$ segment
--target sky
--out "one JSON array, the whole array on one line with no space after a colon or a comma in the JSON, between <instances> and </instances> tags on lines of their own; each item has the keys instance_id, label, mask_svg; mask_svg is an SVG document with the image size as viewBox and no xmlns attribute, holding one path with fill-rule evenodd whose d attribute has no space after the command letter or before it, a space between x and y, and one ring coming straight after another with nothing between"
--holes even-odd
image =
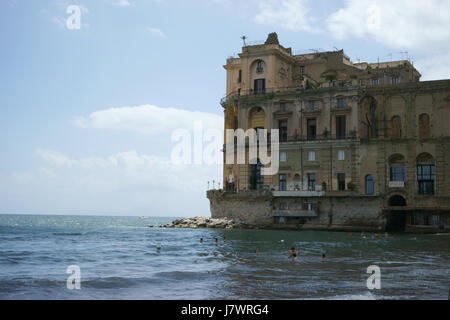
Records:
<instances>
[{"instance_id":1,"label":"sky","mask_svg":"<svg viewBox=\"0 0 450 320\"><path fill-rule=\"evenodd\" d=\"M410 59L422 75L422 81L450 78L450 1L374 0L322 1L296 0L191 0L0 0L0 213L23 214L67 214L179 216L209 215L209 202L206 198L207 183L222 181L220 163L211 164L204 161L179 164L172 162L173 151L179 141L174 138L174 132L181 129L192 134L186 145L193 145L195 138L195 121L200 121L204 132L223 129L223 111L219 102L226 92L224 67L227 57L240 53L243 34L249 43L266 39L268 33L277 32L281 44L298 52L343 49L352 60L369 62ZM68 28L67 20L74 14L66 9L73 4L80 9L80 29Z\"/></svg>"}]
</instances>

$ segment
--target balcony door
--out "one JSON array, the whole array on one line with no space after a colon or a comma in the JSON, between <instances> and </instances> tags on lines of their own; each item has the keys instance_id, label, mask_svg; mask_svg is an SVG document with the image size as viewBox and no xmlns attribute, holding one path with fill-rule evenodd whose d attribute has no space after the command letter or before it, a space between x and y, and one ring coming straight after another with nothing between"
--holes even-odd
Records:
<instances>
[{"instance_id":1,"label":"balcony door","mask_svg":"<svg viewBox=\"0 0 450 320\"><path fill-rule=\"evenodd\" d=\"M254 93L257 94L261 94L265 93L265 79L255 79L254 82Z\"/></svg>"},{"instance_id":2,"label":"balcony door","mask_svg":"<svg viewBox=\"0 0 450 320\"><path fill-rule=\"evenodd\" d=\"M344 139L346 135L346 116L336 116L336 138L339 139Z\"/></svg>"}]
</instances>

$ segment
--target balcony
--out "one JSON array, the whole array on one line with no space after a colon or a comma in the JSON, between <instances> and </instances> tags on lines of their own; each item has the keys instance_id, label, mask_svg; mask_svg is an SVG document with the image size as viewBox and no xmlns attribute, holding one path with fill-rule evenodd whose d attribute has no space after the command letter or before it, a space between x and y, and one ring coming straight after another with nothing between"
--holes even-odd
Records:
<instances>
[{"instance_id":1,"label":"balcony","mask_svg":"<svg viewBox=\"0 0 450 320\"><path fill-rule=\"evenodd\" d=\"M325 192L323 191L273 191L273 196L276 197L323 197L325 194Z\"/></svg>"},{"instance_id":2,"label":"balcony","mask_svg":"<svg viewBox=\"0 0 450 320\"><path fill-rule=\"evenodd\" d=\"M254 96L268 94L283 93L296 92L304 90L304 87L300 87L296 86L297 87L284 87L270 88L266 88L263 90L256 91L252 89L243 90L237 91L232 92L225 96L219 101L222 106L232 99L237 99L238 97L249 96Z\"/></svg>"},{"instance_id":3,"label":"balcony","mask_svg":"<svg viewBox=\"0 0 450 320\"><path fill-rule=\"evenodd\" d=\"M336 135L332 134L320 135L311 136L305 135L289 136L283 141L279 141L282 142L316 142L334 140L353 140L357 138L357 136L356 132L350 132L350 133L342 135Z\"/></svg>"}]
</instances>

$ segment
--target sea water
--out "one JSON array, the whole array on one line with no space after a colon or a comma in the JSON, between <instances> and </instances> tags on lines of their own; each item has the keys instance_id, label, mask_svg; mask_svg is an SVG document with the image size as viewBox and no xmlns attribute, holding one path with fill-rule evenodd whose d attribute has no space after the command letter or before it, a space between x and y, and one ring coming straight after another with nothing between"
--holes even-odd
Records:
<instances>
[{"instance_id":1,"label":"sea water","mask_svg":"<svg viewBox=\"0 0 450 320\"><path fill-rule=\"evenodd\" d=\"M0 299L447 299L450 285L450 234L394 234L394 238L376 238L369 232L364 240L356 232L352 236L347 232L191 229L167 229L156 227L169 222L174 218L140 217L0 215ZM380 267L380 289L368 290L367 281L371 275L366 269L373 265ZM80 289L70 289L73 273L67 273L69 266L78 266ZM286 253L293 245L299 252L298 260L293 261ZM325 253L325 259L321 259L321 253Z\"/></svg>"}]
</instances>

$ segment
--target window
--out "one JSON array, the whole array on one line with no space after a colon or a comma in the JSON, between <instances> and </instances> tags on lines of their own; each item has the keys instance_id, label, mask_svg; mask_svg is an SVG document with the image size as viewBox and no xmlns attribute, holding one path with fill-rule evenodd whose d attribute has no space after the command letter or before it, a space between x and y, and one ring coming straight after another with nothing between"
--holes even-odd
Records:
<instances>
[{"instance_id":1,"label":"window","mask_svg":"<svg viewBox=\"0 0 450 320\"><path fill-rule=\"evenodd\" d=\"M302 206L302 209L305 210L310 211L314 211L315 209L315 205L314 203L304 202Z\"/></svg>"},{"instance_id":2,"label":"window","mask_svg":"<svg viewBox=\"0 0 450 320\"><path fill-rule=\"evenodd\" d=\"M308 151L308 161L314 161L316 160L315 155L316 155L314 151L310 151L309 153Z\"/></svg>"},{"instance_id":3,"label":"window","mask_svg":"<svg viewBox=\"0 0 450 320\"><path fill-rule=\"evenodd\" d=\"M399 82L399 78L397 76L393 76L395 77L392 77L392 84L398 84Z\"/></svg>"},{"instance_id":4,"label":"window","mask_svg":"<svg viewBox=\"0 0 450 320\"><path fill-rule=\"evenodd\" d=\"M312 100L310 101L309 102L309 112L314 112L315 108L315 102L316 101Z\"/></svg>"},{"instance_id":5,"label":"window","mask_svg":"<svg viewBox=\"0 0 450 320\"><path fill-rule=\"evenodd\" d=\"M308 140L314 140L316 137L316 119L307 119L307 136Z\"/></svg>"},{"instance_id":6,"label":"window","mask_svg":"<svg viewBox=\"0 0 450 320\"><path fill-rule=\"evenodd\" d=\"M286 202L281 202L279 206L280 210L288 210L288 203Z\"/></svg>"},{"instance_id":7,"label":"window","mask_svg":"<svg viewBox=\"0 0 450 320\"><path fill-rule=\"evenodd\" d=\"M340 191L344 191L345 189L345 173L339 173L337 174L338 182L338 190Z\"/></svg>"},{"instance_id":8,"label":"window","mask_svg":"<svg viewBox=\"0 0 450 320\"><path fill-rule=\"evenodd\" d=\"M309 174L308 175L308 190L311 191L315 191L316 180L315 173L311 173Z\"/></svg>"},{"instance_id":9,"label":"window","mask_svg":"<svg viewBox=\"0 0 450 320\"><path fill-rule=\"evenodd\" d=\"M280 120L279 123L279 136L280 142L286 142L287 140L287 120Z\"/></svg>"},{"instance_id":10,"label":"window","mask_svg":"<svg viewBox=\"0 0 450 320\"><path fill-rule=\"evenodd\" d=\"M434 193L435 171L435 165L425 164L420 164L418 165L417 166L417 176L419 188L419 194L424 195L433 195Z\"/></svg>"},{"instance_id":11,"label":"window","mask_svg":"<svg viewBox=\"0 0 450 320\"><path fill-rule=\"evenodd\" d=\"M338 160L341 161L345 160L345 151L343 150L339 150L338 153Z\"/></svg>"},{"instance_id":12,"label":"window","mask_svg":"<svg viewBox=\"0 0 450 320\"><path fill-rule=\"evenodd\" d=\"M240 89L239 87L237 93L239 97L241 94L241 87Z\"/></svg>"},{"instance_id":13,"label":"window","mask_svg":"<svg viewBox=\"0 0 450 320\"><path fill-rule=\"evenodd\" d=\"M239 72L237 82L240 83L241 83L242 77L242 70L239 70Z\"/></svg>"},{"instance_id":14,"label":"window","mask_svg":"<svg viewBox=\"0 0 450 320\"><path fill-rule=\"evenodd\" d=\"M339 109L343 109L344 107L344 98L338 98L337 101L337 108Z\"/></svg>"},{"instance_id":15,"label":"window","mask_svg":"<svg viewBox=\"0 0 450 320\"><path fill-rule=\"evenodd\" d=\"M254 93L257 94L261 94L265 93L265 79L255 79L254 82Z\"/></svg>"},{"instance_id":16,"label":"window","mask_svg":"<svg viewBox=\"0 0 450 320\"><path fill-rule=\"evenodd\" d=\"M304 66L300 66L300 80L304 80L305 71L305 67Z\"/></svg>"},{"instance_id":17,"label":"window","mask_svg":"<svg viewBox=\"0 0 450 320\"><path fill-rule=\"evenodd\" d=\"M379 82L379 80L377 79L372 79L372 85L374 86L378 86Z\"/></svg>"},{"instance_id":18,"label":"window","mask_svg":"<svg viewBox=\"0 0 450 320\"><path fill-rule=\"evenodd\" d=\"M391 167L390 170L390 181L406 181L406 168L404 167Z\"/></svg>"},{"instance_id":19,"label":"window","mask_svg":"<svg viewBox=\"0 0 450 320\"><path fill-rule=\"evenodd\" d=\"M287 153L285 152L280 152L280 162L286 162L287 158Z\"/></svg>"},{"instance_id":20,"label":"window","mask_svg":"<svg viewBox=\"0 0 450 320\"><path fill-rule=\"evenodd\" d=\"M280 174L279 177L279 190L282 191L286 191L287 189L287 178L286 174Z\"/></svg>"},{"instance_id":21,"label":"window","mask_svg":"<svg viewBox=\"0 0 450 320\"><path fill-rule=\"evenodd\" d=\"M428 114L421 114L419 117L419 137L422 138L429 138L430 136L430 119Z\"/></svg>"},{"instance_id":22,"label":"window","mask_svg":"<svg viewBox=\"0 0 450 320\"><path fill-rule=\"evenodd\" d=\"M286 104L284 103L280 103L280 112L286 112Z\"/></svg>"},{"instance_id":23,"label":"window","mask_svg":"<svg viewBox=\"0 0 450 320\"><path fill-rule=\"evenodd\" d=\"M336 116L336 138L339 139L345 139L346 135L346 116Z\"/></svg>"},{"instance_id":24,"label":"window","mask_svg":"<svg viewBox=\"0 0 450 320\"><path fill-rule=\"evenodd\" d=\"M374 193L374 181L372 175L367 175L365 181L366 196L367 195L373 195Z\"/></svg>"},{"instance_id":25,"label":"window","mask_svg":"<svg viewBox=\"0 0 450 320\"><path fill-rule=\"evenodd\" d=\"M257 65L257 69L255 70L259 73L263 72L263 62L262 60L258 60Z\"/></svg>"}]
</instances>

